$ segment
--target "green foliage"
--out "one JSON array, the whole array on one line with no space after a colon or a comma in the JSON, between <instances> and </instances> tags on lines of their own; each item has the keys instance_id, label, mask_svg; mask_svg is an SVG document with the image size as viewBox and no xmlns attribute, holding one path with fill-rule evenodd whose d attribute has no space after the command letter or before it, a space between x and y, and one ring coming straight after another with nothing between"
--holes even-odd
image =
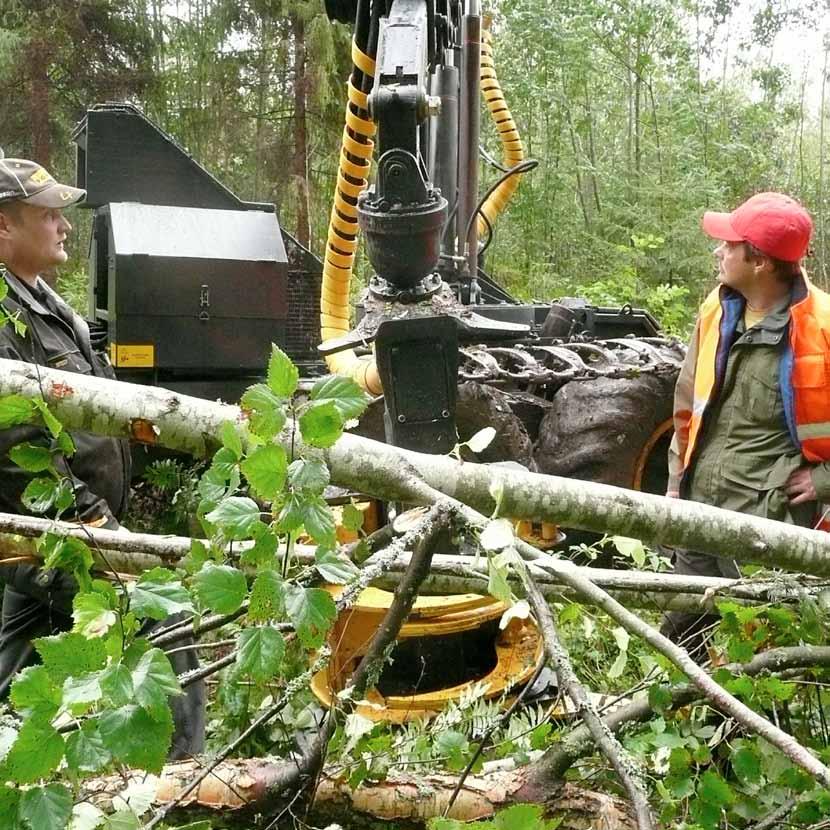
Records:
<instances>
[{"instance_id":1,"label":"green foliage","mask_svg":"<svg viewBox=\"0 0 830 830\"><path fill-rule=\"evenodd\" d=\"M455 819L439 818L430 819L428 823L429 830L553 830L560 826L562 819L543 819L543 806L527 804L517 804L500 811L492 819L470 822L463 822Z\"/></svg>"}]
</instances>

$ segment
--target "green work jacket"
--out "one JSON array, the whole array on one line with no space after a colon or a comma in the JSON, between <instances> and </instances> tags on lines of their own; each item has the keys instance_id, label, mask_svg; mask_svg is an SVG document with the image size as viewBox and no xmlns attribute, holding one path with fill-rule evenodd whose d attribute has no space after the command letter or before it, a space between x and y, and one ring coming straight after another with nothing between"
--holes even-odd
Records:
<instances>
[{"instance_id":1,"label":"green work jacket","mask_svg":"<svg viewBox=\"0 0 830 830\"><path fill-rule=\"evenodd\" d=\"M792 506L784 488L788 476L806 463L793 442L786 424L783 401L779 385L779 362L788 333L789 318L788 303L784 303L747 331L740 322L736 338L729 352L723 385L707 414L702 439L684 483L682 497L742 513L808 526L814 522L817 509L815 502ZM814 485L821 501L830 500L830 471L825 463L811 468Z\"/></svg>"}]
</instances>

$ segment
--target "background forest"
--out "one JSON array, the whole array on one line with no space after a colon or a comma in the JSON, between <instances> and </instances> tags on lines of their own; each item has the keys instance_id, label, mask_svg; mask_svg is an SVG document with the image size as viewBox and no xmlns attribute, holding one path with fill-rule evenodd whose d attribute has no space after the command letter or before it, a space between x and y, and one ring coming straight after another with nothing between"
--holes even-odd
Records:
<instances>
[{"instance_id":1,"label":"background forest","mask_svg":"<svg viewBox=\"0 0 830 830\"><path fill-rule=\"evenodd\" d=\"M827 0L556 0L502 0L486 4L494 17L496 68L529 154L542 162L524 181L508 213L500 221L486 267L519 297L541 299L579 293L598 301L646 304L673 331L683 333L712 272L711 247L697 229L703 208L724 209L758 189L784 189L804 201L817 219L811 273L825 288L829 283L827 145ZM243 198L276 202L284 225L315 252L321 253L333 185L349 60L347 27L329 24L319 0L0 0L0 144L8 155L31 156L69 177L74 166L70 132L89 104L126 98L140 105L198 159ZM495 156L500 151L484 114L484 139ZM74 251L77 270L83 269L83 232Z\"/></svg>"}]
</instances>

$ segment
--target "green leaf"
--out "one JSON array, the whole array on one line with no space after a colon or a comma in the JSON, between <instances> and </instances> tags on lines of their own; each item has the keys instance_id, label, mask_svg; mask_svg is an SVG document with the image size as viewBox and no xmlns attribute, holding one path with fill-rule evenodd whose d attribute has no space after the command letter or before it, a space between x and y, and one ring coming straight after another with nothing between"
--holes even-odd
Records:
<instances>
[{"instance_id":1,"label":"green leaf","mask_svg":"<svg viewBox=\"0 0 830 830\"><path fill-rule=\"evenodd\" d=\"M264 384L256 384L248 389L241 398L241 407L249 412L250 427L253 433L264 439L272 438L280 432L285 424L286 418L283 406L283 401L272 392L270 388Z\"/></svg>"},{"instance_id":2,"label":"green leaf","mask_svg":"<svg viewBox=\"0 0 830 830\"><path fill-rule=\"evenodd\" d=\"M697 791L698 797L703 801L714 806L721 808L731 804L735 798L734 792L729 785L722 777L712 770L708 770L701 776Z\"/></svg>"},{"instance_id":3,"label":"green leaf","mask_svg":"<svg viewBox=\"0 0 830 830\"><path fill-rule=\"evenodd\" d=\"M220 475L223 483L223 493L219 495L219 499L224 493L224 483L230 480L236 470L239 460L232 450L222 446L215 454L211 462L210 471L217 475L217 483Z\"/></svg>"},{"instance_id":4,"label":"green leaf","mask_svg":"<svg viewBox=\"0 0 830 830\"><path fill-rule=\"evenodd\" d=\"M78 593L73 600L73 617L74 623L73 630L83 634L86 638L104 636L117 621L117 616L110 606L107 597L97 592Z\"/></svg>"},{"instance_id":5,"label":"green leaf","mask_svg":"<svg viewBox=\"0 0 830 830\"><path fill-rule=\"evenodd\" d=\"M268 386L274 394L281 398L289 398L297 389L299 374L298 370L289 357L276 345L272 344L272 350L267 372L267 380Z\"/></svg>"},{"instance_id":6,"label":"green leaf","mask_svg":"<svg viewBox=\"0 0 830 830\"><path fill-rule=\"evenodd\" d=\"M330 475L327 466L322 461L311 459L300 459L291 463L288 468L288 479L291 487L297 490L306 490L314 493L321 494L330 482Z\"/></svg>"},{"instance_id":7,"label":"green leaf","mask_svg":"<svg viewBox=\"0 0 830 830\"><path fill-rule=\"evenodd\" d=\"M168 696L181 694L181 687L168 658L161 649L152 648L142 656L132 676L132 680L136 701L156 720L164 720L169 711Z\"/></svg>"},{"instance_id":8,"label":"green leaf","mask_svg":"<svg viewBox=\"0 0 830 830\"><path fill-rule=\"evenodd\" d=\"M194 609L190 596L174 573L164 568L158 567L147 572L135 583L130 596L130 608L140 618L148 617L157 620L162 620L171 615L183 612L192 613Z\"/></svg>"},{"instance_id":9,"label":"green leaf","mask_svg":"<svg viewBox=\"0 0 830 830\"><path fill-rule=\"evenodd\" d=\"M669 769L670 775L677 777L684 775L688 775L691 765L691 756L688 750L684 747L676 747L670 750L669 761Z\"/></svg>"},{"instance_id":10,"label":"green leaf","mask_svg":"<svg viewBox=\"0 0 830 830\"><path fill-rule=\"evenodd\" d=\"M642 568L646 560L646 551L641 540L622 536L612 536L611 541L622 555L631 558L638 568Z\"/></svg>"},{"instance_id":11,"label":"green leaf","mask_svg":"<svg viewBox=\"0 0 830 830\"><path fill-rule=\"evenodd\" d=\"M0 785L0 827L3 830L25 830L19 819L18 813L21 791L17 789L13 789L4 785Z\"/></svg>"},{"instance_id":12,"label":"green leaf","mask_svg":"<svg viewBox=\"0 0 830 830\"><path fill-rule=\"evenodd\" d=\"M360 417L366 409L370 399L353 379L338 375L330 375L317 381L310 392L310 399L318 403L331 403L336 407L343 422Z\"/></svg>"},{"instance_id":13,"label":"green leaf","mask_svg":"<svg viewBox=\"0 0 830 830\"><path fill-rule=\"evenodd\" d=\"M231 614L238 610L245 598L247 591L247 584L245 576L242 572L230 566L207 563L194 578L193 585L195 593L201 605L219 614Z\"/></svg>"},{"instance_id":14,"label":"green leaf","mask_svg":"<svg viewBox=\"0 0 830 830\"><path fill-rule=\"evenodd\" d=\"M131 809L121 809L106 817L100 830L140 830L141 826L141 821Z\"/></svg>"},{"instance_id":15,"label":"green leaf","mask_svg":"<svg viewBox=\"0 0 830 830\"><path fill-rule=\"evenodd\" d=\"M82 715L90 708L92 704L100 700L103 695L100 684L100 675L96 672L82 675L78 678L70 676L64 682L62 691L63 697L63 706L76 717Z\"/></svg>"},{"instance_id":16,"label":"green leaf","mask_svg":"<svg viewBox=\"0 0 830 830\"><path fill-rule=\"evenodd\" d=\"M45 471L52 468L52 457L50 452L46 447L28 444L20 444L12 448L9 452L9 456L16 465L26 471L35 473Z\"/></svg>"},{"instance_id":17,"label":"green leaf","mask_svg":"<svg viewBox=\"0 0 830 830\"><path fill-rule=\"evenodd\" d=\"M45 721L51 720L57 712L60 706L62 697L60 688L53 683L45 666L29 666L19 673L12 684L10 692L10 700L16 710L25 717L36 717Z\"/></svg>"},{"instance_id":18,"label":"green leaf","mask_svg":"<svg viewBox=\"0 0 830 830\"><path fill-rule=\"evenodd\" d=\"M752 696L754 692L754 684L753 679L746 675L739 675L733 677L725 682L725 688L733 694L739 697L748 698Z\"/></svg>"},{"instance_id":19,"label":"green leaf","mask_svg":"<svg viewBox=\"0 0 830 830\"><path fill-rule=\"evenodd\" d=\"M253 528L260 520L260 509L251 498L235 496L230 496L223 499L206 517L209 522L219 527L228 538L236 540L250 538Z\"/></svg>"},{"instance_id":20,"label":"green leaf","mask_svg":"<svg viewBox=\"0 0 830 830\"><path fill-rule=\"evenodd\" d=\"M508 603L512 602L512 592L508 580L509 564L509 560L501 554L488 557L488 593L495 598Z\"/></svg>"},{"instance_id":21,"label":"green leaf","mask_svg":"<svg viewBox=\"0 0 830 830\"><path fill-rule=\"evenodd\" d=\"M256 578L252 586L249 604L248 618L254 622L264 622L282 615L284 611L284 594L283 581L277 572L271 568L260 572Z\"/></svg>"},{"instance_id":22,"label":"green leaf","mask_svg":"<svg viewBox=\"0 0 830 830\"><path fill-rule=\"evenodd\" d=\"M364 520L364 513L353 504L348 504L343 506L341 513L341 522L343 527L347 530L353 532L357 532L362 528Z\"/></svg>"},{"instance_id":23,"label":"green leaf","mask_svg":"<svg viewBox=\"0 0 830 830\"><path fill-rule=\"evenodd\" d=\"M65 632L58 635L34 639L34 645L53 682L62 684L68 676L77 676L102 669L107 661L106 645L101 638L89 639L76 632Z\"/></svg>"},{"instance_id":24,"label":"green leaf","mask_svg":"<svg viewBox=\"0 0 830 830\"><path fill-rule=\"evenodd\" d=\"M223 447L229 450L233 455L236 460L241 459L243 452L242 440L238 430L238 426L230 421L227 421L222 424L220 434Z\"/></svg>"},{"instance_id":25,"label":"green leaf","mask_svg":"<svg viewBox=\"0 0 830 830\"><path fill-rule=\"evenodd\" d=\"M58 495L59 481L53 478L40 477L30 480L21 496L21 501L26 508L33 513L45 513L54 505Z\"/></svg>"},{"instance_id":26,"label":"green leaf","mask_svg":"<svg viewBox=\"0 0 830 830\"><path fill-rule=\"evenodd\" d=\"M69 735L66 742L66 758L69 768L75 771L96 772L106 767L110 762L112 757L110 752L108 751L100 734L97 722L90 720L82 724L81 728L76 730Z\"/></svg>"},{"instance_id":27,"label":"green leaf","mask_svg":"<svg viewBox=\"0 0 830 830\"><path fill-rule=\"evenodd\" d=\"M218 502L223 498L227 490L226 483L230 476L230 472L226 475L222 469L212 466L201 476L197 489L200 495L203 498L211 502ZM217 456L224 450L219 450L214 458L214 462Z\"/></svg>"},{"instance_id":28,"label":"green leaf","mask_svg":"<svg viewBox=\"0 0 830 830\"><path fill-rule=\"evenodd\" d=\"M330 594L325 590L314 588L304 588L287 582L284 587L287 613L293 624L300 641L308 648L317 648L321 646L327 632L336 618L336 606Z\"/></svg>"},{"instance_id":29,"label":"green leaf","mask_svg":"<svg viewBox=\"0 0 830 830\"><path fill-rule=\"evenodd\" d=\"M285 502L277 515L276 526L278 532L287 533L298 529L303 524L304 514L305 498L303 494L292 493Z\"/></svg>"},{"instance_id":30,"label":"green leaf","mask_svg":"<svg viewBox=\"0 0 830 830\"><path fill-rule=\"evenodd\" d=\"M0 429L6 429L19 424L31 423L34 415L35 409L32 401L17 395L6 396L0 399Z\"/></svg>"},{"instance_id":31,"label":"green leaf","mask_svg":"<svg viewBox=\"0 0 830 830\"><path fill-rule=\"evenodd\" d=\"M756 693L767 695L771 698L778 701L786 701L790 699L796 691L796 684L786 682L776 677L763 677L756 681Z\"/></svg>"},{"instance_id":32,"label":"green leaf","mask_svg":"<svg viewBox=\"0 0 830 830\"><path fill-rule=\"evenodd\" d=\"M0 770L3 780L8 780L23 784L33 783L47 776L58 767L64 755L64 740L49 723L35 719L29 719L23 723L16 740L2 764Z\"/></svg>"},{"instance_id":33,"label":"green leaf","mask_svg":"<svg viewBox=\"0 0 830 830\"><path fill-rule=\"evenodd\" d=\"M327 582L338 584L345 584L359 573L358 568L349 560L342 556L337 555L333 550L318 548L315 554L315 568Z\"/></svg>"},{"instance_id":34,"label":"green leaf","mask_svg":"<svg viewBox=\"0 0 830 830\"><path fill-rule=\"evenodd\" d=\"M662 712L671 706L672 697L669 687L661 684L655 684L649 687L648 697L651 708L658 712Z\"/></svg>"},{"instance_id":35,"label":"green leaf","mask_svg":"<svg viewBox=\"0 0 830 830\"><path fill-rule=\"evenodd\" d=\"M332 402L312 406L302 414L299 419L300 432L305 443L313 447L324 448L331 447L341 436L343 429L343 421L337 408Z\"/></svg>"},{"instance_id":36,"label":"green leaf","mask_svg":"<svg viewBox=\"0 0 830 830\"><path fill-rule=\"evenodd\" d=\"M272 678L278 673L285 653L285 644L282 635L275 629L268 627L246 628L241 632L237 660L238 669L244 674L249 675L257 682L263 683Z\"/></svg>"},{"instance_id":37,"label":"green leaf","mask_svg":"<svg viewBox=\"0 0 830 830\"><path fill-rule=\"evenodd\" d=\"M63 430L63 427L59 420L53 414L44 400L34 399L32 402L34 406L39 412L43 421L53 438L57 438Z\"/></svg>"},{"instance_id":38,"label":"green leaf","mask_svg":"<svg viewBox=\"0 0 830 830\"><path fill-rule=\"evenodd\" d=\"M782 773L777 783L788 788L800 793L806 792L812 788L814 784L813 779L801 769L791 766Z\"/></svg>"},{"instance_id":39,"label":"green leaf","mask_svg":"<svg viewBox=\"0 0 830 830\"><path fill-rule=\"evenodd\" d=\"M254 528L254 545L242 551L239 562L244 566L252 566L258 569L274 566L278 542L277 536L263 523L262 527Z\"/></svg>"},{"instance_id":40,"label":"green leaf","mask_svg":"<svg viewBox=\"0 0 830 830\"><path fill-rule=\"evenodd\" d=\"M53 782L44 787L31 788L22 793L19 806L19 817L34 830L64 830L69 820L72 811L73 801L71 792L64 786Z\"/></svg>"},{"instance_id":41,"label":"green leaf","mask_svg":"<svg viewBox=\"0 0 830 830\"><path fill-rule=\"evenodd\" d=\"M100 725L100 733L106 747L116 759L128 765L137 767L157 774L161 771L169 750L173 729L172 716L168 713L164 720L154 720L145 709L136 705L128 705L118 709L103 712L99 719Z\"/></svg>"},{"instance_id":42,"label":"green leaf","mask_svg":"<svg viewBox=\"0 0 830 830\"><path fill-rule=\"evenodd\" d=\"M751 783L759 781L761 777L761 759L759 754L755 748L750 744L744 743L737 751L732 754L730 759L733 769L738 777L744 781Z\"/></svg>"},{"instance_id":43,"label":"green leaf","mask_svg":"<svg viewBox=\"0 0 830 830\"><path fill-rule=\"evenodd\" d=\"M496 814L493 830L538 830L545 830L542 824L543 807L533 804L516 804Z\"/></svg>"},{"instance_id":44,"label":"green leaf","mask_svg":"<svg viewBox=\"0 0 830 830\"><path fill-rule=\"evenodd\" d=\"M103 693L113 706L118 707L126 705L134 700L134 692L132 678L132 673L128 667L119 661L111 664L101 673L100 684Z\"/></svg>"},{"instance_id":45,"label":"green leaf","mask_svg":"<svg viewBox=\"0 0 830 830\"><path fill-rule=\"evenodd\" d=\"M469 743L465 735L459 732L451 730L442 730L437 736L433 748L434 757L442 758L445 764L450 770L457 771L463 770L467 762L466 756L469 750Z\"/></svg>"},{"instance_id":46,"label":"green leaf","mask_svg":"<svg viewBox=\"0 0 830 830\"><path fill-rule=\"evenodd\" d=\"M333 511L321 496L310 496L305 499L303 506L303 524L307 533L319 544L328 545L334 545L336 538L336 529Z\"/></svg>"},{"instance_id":47,"label":"green leaf","mask_svg":"<svg viewBox=\"0 0 830 830\"><path fill-rule=\"evenodd\" d=\"M69 458L75 454L76 448L73 439L66 431L62 431L56 438L56 443L61 452Z\"/></svg>"},{"instance_id":48,"label":"green leaf","mask_svg":"<svg viewBox=\"0 0 830 830\"><path fill-rule=\"evenodd\" d=\"M287 466L287 459L285 451L280 445L270 444L256 448L243 462L241 466L242 471L257 495L264 500L272 501L283 488L286 480Z\"/></svg>"},{"instance_id":49,"label":"green leaf","mask_svg":"<svg viewBox=\"0 0 830 830\"><path fill-rule=\"evenodd\" d=\"M65 537L58 540L44 559L43 568L59 568L71 572L81 571L86 572L92 567L94 560L92 553L89 548L83 540L71 537Z\"/></svg>"},{"instance_id":50,"label":"green leaf","mask_svg":"<svg viewBox=\"0 0 830 830\"><path fill-rule=\"evenodd\" d=\"M628 659L628 651L620 651L618 654L607 675L611 679L615 679L621 676L625 669Z\"/></svg>"}]
</instances>

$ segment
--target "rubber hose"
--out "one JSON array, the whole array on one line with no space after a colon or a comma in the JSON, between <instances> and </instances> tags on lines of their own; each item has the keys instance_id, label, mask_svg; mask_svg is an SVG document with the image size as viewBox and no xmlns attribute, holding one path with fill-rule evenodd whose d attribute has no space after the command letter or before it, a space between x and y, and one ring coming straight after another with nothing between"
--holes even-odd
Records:
<instances>
[{"instance_id":1,"label":"rubber hose","mask_svg":"<svg viewBox=\"0 0 830 830\"><path fill-rule=\"evenodd\" d=\"M374 76L375 61L352 41L353 72L348 84L348 99L339 162L339 168L328 230L321 289L321 339L323 343L346 335L350 330L350 287L355 255L358 245L358 224L357 197L367 186L374 145L372 138L377 128L368 116L367 94L356 87L354 80L359 73L370 78ZM370 394L379 394L383 391L373 356L359 357L352 348L326 356L326 361L330 372L351 377Z\"/></svg>"},{"instance_id":2,"label":"rubber hose","mask_svg":"<svg viewBox=\"0 0 830 830\"><path fill-rule=\"evenodd\" d=\"M490 29L490 19L484 18L482 31L480 87L492 119L499 134L503 152L503 163L506 168L510 168L522 161L525 157L523 145L515 123L505 101L504 95L495 72L492 43L493 39ZM487 231L487 222L491 227L519 185L519 176L515 175L505 179L483 204L480 210L486 218L478 217L478 234L481 238Z\"/></svg>"}]
</instances>

